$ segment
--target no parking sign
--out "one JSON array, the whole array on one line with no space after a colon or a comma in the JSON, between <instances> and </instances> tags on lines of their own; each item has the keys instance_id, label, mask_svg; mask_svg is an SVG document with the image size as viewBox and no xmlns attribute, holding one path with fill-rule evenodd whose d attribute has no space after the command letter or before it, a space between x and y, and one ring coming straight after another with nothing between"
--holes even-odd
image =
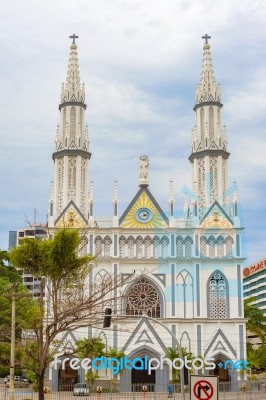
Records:
<instances>
[{"instance_id":1,"label":"no parking sign","mask_svg":"<svg viewBox=\"0 0 266 400\"><path fill-rule=\"evenodd\" d=\"M218 377L211 376L207 376L191 375L190 380L190 399L193 400L218 400Z\"/></svg>"}]
</instances>

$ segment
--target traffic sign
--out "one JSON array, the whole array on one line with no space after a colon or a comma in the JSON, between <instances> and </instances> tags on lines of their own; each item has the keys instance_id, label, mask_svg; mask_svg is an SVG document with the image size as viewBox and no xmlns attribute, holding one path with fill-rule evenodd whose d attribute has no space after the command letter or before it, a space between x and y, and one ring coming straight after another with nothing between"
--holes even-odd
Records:
<instances>
[{"instance_id":1,"label":"traffic sign","mask_svg":"<svg viewBox=\"0 0 266 400\"><path fill-rule=\"evenodd\" d=\"M190 380L190 400L218 400L218 377L214 376L207 376L191 375Z\"/></svg>"}]
</instances>

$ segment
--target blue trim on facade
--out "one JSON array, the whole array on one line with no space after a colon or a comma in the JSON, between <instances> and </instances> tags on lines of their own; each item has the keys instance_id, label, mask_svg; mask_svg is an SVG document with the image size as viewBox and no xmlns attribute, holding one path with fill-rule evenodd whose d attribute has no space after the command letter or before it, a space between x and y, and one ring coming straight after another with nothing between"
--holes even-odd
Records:
<instances>
[{"instance_id":1,"label":"blue trim on facade","mask_svg":"<svg viewBox=\"0 0 266 400\"><path fill-rule=\"evenodd\" d=\"M241 270L241 266L239 263L237 266L237 274L238 292L238 316L241 317L242 315L242 287Z\"/></svg>"},{"instance_id":2,"label":"blue trim on facade","mask_svg":"<svg viewBox=\"0 0 266 400\"><path fill-rule=\"evenodd\" d=\"M171 242L171 257L174 257L175 255L175 250L174 252L175 248L175 241L174 234L171 234L170 238Z\"/></svg>"},{"instance_id":3,"label":"blue trim on facade","mask_svg":"<svg viewBox=\"0 0 266 400\"><path fill-rule=\"evenodd\" d=\"M115 297L114 304L114 311L116 314L117 310L117 299L116 301L117 297L117 271L118 267L117 264L114 264L114 281L115 285L114 292L114 299Z\"/></svg>"},{"instance_id":4,"label":"blue trim on facade","mask_svg":"<svg viewBox=\"0 0 266 400\"><path fill-rule=\"evenodd\" d=\"M117 256L118 242L118 235L116 234L114 234L114 256Z\"/></svg>"},{"instance_id":5,"label":"blue trim on facade","mask_svg":"<svg viewBox=\"0 0 266 400\"><path fill-rule=\"evenodd\" d=\"M175 338L176 336L176 325L172 325L171 329L173 334L174 334ZM176 344L172 336L172 348L175 348L176 346Z\"/></svg>"},{"instance_id":6,"label":"blue trim on facade","mask_svg":"<svg viewBox=\"0 0 266 400\"><path fill-rule=\"evenodd\" d=\"M202 354L201 339L201 325L197 325L197 349L198 353L197 356L200 356Z\"/></svg>"},{"instance_id":7,"label":"blue trim on facade","mask_svg":"<svg viewBox=\"0 0 266 400\"><path fill-rule=\"evenodd\" d=\"M195 256L198 257L199 255L199 235L195 235Z\"/></svg>"},{"instance_id":8,"label":"blue trim on facade","mask_svg":"<svg viewBox=\"0 0 266 400\"><path fill-rule=\"evenodd\" d=\"M200 314L200 265L198 264L196 264L196 291L197 307L197 315L199 318ZM194 305L193 306L194 308Z\"/></svg>"},{"instance_id":9,"label":"blue trim on facade","mask_svg":"<svg viewBox=\"0 0 266 400\"><path fill-rule=\"evenodd\" d=\"M113 325L113 333L114 331L113 340L113 347L114 349L118 349L118 340L117 329L117 325Z\"/></svg>"},{"instance_id":10,"label":"blue trim on facade","mask_svg":"<svg viewBox=\"0 0 266 400\"><path fill-rule=\"evenodd\" d=\"M171 280L172 296L172 316L175 316L175 285L176 287L175 282L175 264L171 264Z\"/></svg>"},{"instance_id":11,"label":"blue trim on facade","mask_svg":"<svg viewBox=\"0 0 266 400\"><path fill-rule=\"evenodd\" d=\"M236 256L239 257L240 257L240 236L238 233L236 236Z\"/></svg>"},{"instance_id":12,"label":"blue trim on facade","mask_svg":"<svg viewBox=\"0 0 266 400\"><path fill-rule=\"evenodd\" d=\"M90 247L89 252L92 256L93 252L93 234L90 234L90 238L89 245Z\"/></svg>"}]
</instances>

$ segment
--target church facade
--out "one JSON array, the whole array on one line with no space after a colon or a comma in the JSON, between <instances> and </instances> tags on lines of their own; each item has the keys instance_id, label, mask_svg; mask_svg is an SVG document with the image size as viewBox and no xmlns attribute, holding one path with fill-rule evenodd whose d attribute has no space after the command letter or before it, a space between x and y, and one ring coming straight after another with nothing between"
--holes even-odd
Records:
<instances>
[{"instance_id":1,"label":"church facade","mask_svg":"<svg viewBox=\"0 0 266 400\"><path fill-rule=\"evenodd\" d=\"M94 214L93 184L89 184L89 164L91 160L87 128L85 122L86 107L85 100L85 88L80 81L77 50L74 34L71 49L66 81L62 86L60 110L60 122L56 135L56 148L53 154L54 176L49 203L48 227L50 232L61 227L79 228L87 233L83 239L87 252L98 257L90 278L95 279L110 275L116 276L121 275L133 277L130 284L123 289L123 301L115 306L129 317L113 323L111 329L95 329L67 332L61 337L66 346L89 335L103 337L109 347L121 350L130 358L156 357L165 356L168 347L175 347L175 341L166 329L145 317L157 319L170 330L187 352L195 356L214 357L216 365L227 360L245 359L246 352L245 335L245 321L243 317L242 271L242 236L243 228L240 223L236 188L229 190L227 173L229 156L226 131L222 121L222 108L220 88L215 79L212 66L209 37L204 36L203 57L200 80L196 90L194 110L195 122L192 132L189 161L192 172L191 195L186 199L183 219L175 217L173 186L170 181L169 212L165 213L156 200L149 185L149 156L141 156L139 160L139 187L133 199L129 199L127 209L120 215L118 211L118 189L115 181L113 201L113 215L103 220ZM120 390L131 391L131 385L146 378L125 370L119 374ZM171 377L169 369L157 370L151 379L156 388L168 382ZM218 367L210 373L218 375L222 381L237 381L237 374L235 369L225 370ZM60 382L60 373L51 369L49 377L55 390ZM80 370L78 380L84 379Z\"/></svg>"}]
</instances>

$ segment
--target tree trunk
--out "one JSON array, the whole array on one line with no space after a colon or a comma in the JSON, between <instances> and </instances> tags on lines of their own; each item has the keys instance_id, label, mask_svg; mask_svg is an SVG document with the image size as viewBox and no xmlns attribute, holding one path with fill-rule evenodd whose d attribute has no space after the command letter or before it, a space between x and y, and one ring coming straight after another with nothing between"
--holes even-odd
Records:
<instances>
[{"instance_id":1,"label":"tree trunk","mask_svg":"<svg viewBox=\"0 0 266 400\"><path fill-rule=\"evenodd\" d=\"M44 392L44 382L45 368L44 368L40 371L40 375L38 377L38 400L44 400L45 397Z\"/></svg>"}]
</instances>

